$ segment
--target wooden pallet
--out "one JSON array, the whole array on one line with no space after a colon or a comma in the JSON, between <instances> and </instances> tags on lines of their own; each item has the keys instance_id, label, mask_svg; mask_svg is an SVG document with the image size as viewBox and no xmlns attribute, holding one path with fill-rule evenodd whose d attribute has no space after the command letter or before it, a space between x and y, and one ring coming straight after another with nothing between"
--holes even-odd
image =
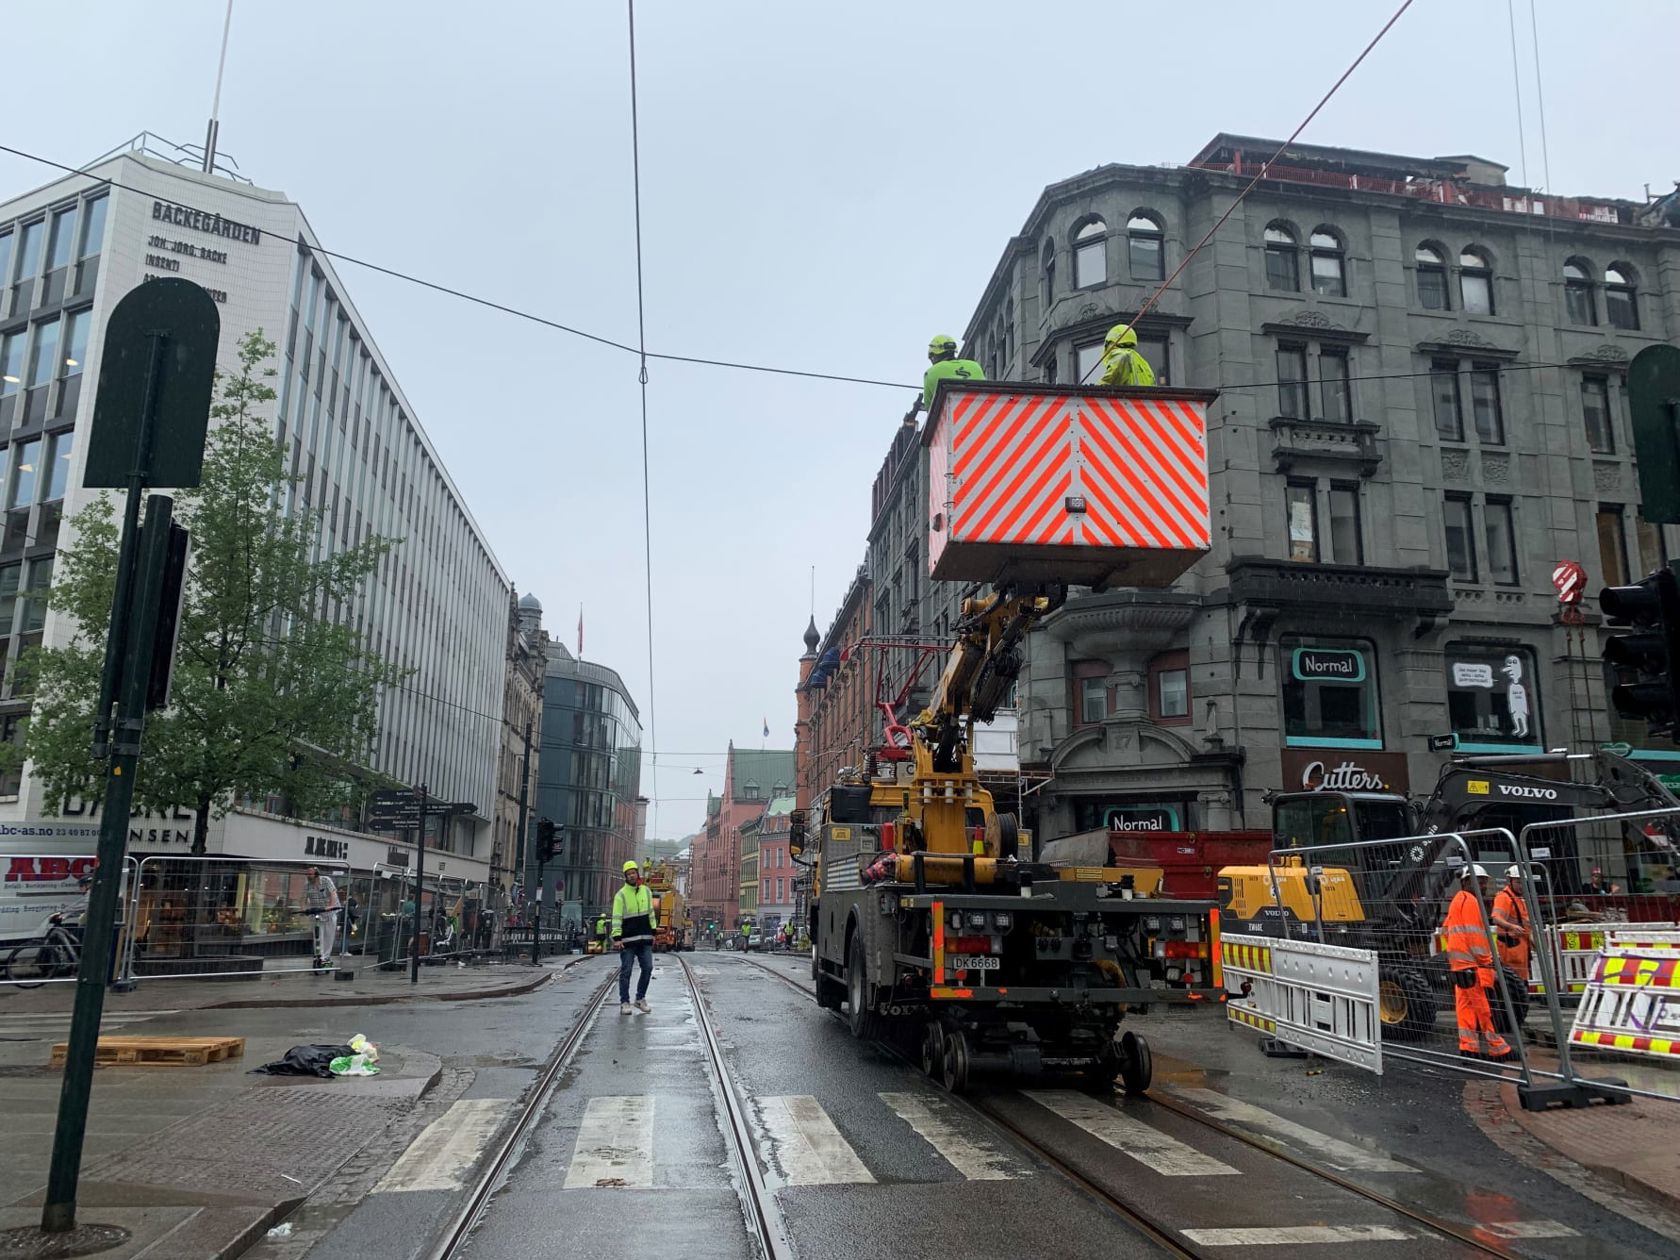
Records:
<instances>
[{"instance_id":1,"label":"wooden pallet","mask_svg":"<svg viewBox=\"0 0 1680 1260\"><path fill-rule=\"evenodd\" d=\"M157 1065L198 1066L244 1056L245 1038L238 1037L107 1036L97 1039L95 1057L96 1065ZM68 1043L57 1043L52 1048L49 1066L62 1067L67 1056Z\"/></svg>"}]
</instances>

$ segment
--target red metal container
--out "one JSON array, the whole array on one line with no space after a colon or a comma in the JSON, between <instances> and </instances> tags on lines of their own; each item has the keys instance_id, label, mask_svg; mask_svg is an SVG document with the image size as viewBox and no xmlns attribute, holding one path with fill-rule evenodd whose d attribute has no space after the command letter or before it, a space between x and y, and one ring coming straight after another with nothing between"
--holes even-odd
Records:
<instances>
[{"instance_id":1,"label":"red metal container","mask_svg":"<svg viewBox=\"0 0 1680 1260\"><path fill-rule=\"evenodd\" d=\"M1227 865L1266 865L1273 843L1272 832L1255 830L1212 832L1109 831L1109 846L1116 866L1137 865L1159 866L1164 870L1164 895L1176 899L1217 900L1217 873Z\"/></svg>"},{"instance_id":2,"label":"red metal container","mask_svg":"<svg viewBox=\"0 0 1680 1260\"><path fill-rule=\"evenodd\" d=\"M938 580L1056 582L1153 587L1168 586L1211 547L1206 431L1213 392L1163 388L1096 389L995 382L942 382L922 439L929 449L930 572Z\"/></svg>"}]
</instances>

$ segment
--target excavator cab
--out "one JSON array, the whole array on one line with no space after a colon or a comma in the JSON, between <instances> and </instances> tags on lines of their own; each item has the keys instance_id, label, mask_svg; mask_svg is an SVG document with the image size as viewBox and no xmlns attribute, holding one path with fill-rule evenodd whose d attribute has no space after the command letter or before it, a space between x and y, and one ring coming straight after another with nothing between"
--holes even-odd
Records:
<instances>
[{"instance_id":1,"label":"excavator cab","mask_svg":"<svg viewBox=\"0 0 1680 1260\"><path fill-rule=\"evenodd\" d=\"M1355 843L1361 841L1405 836L1416 833L1416 819L1412 804L1405 797L1394 794L1320 791L1278 794L1272 798L1274 845L1278 849Z\"/></svg>"}]
</instances>

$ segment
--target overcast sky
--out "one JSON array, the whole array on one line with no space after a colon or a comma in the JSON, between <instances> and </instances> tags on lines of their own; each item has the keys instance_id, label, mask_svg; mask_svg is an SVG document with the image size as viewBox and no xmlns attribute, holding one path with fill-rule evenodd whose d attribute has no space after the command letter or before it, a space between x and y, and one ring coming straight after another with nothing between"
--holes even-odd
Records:
<instances>
[{"instance_id":1,"label":"overcast sky","mask_svg":"<svg viewBox=\"0 0 1680 1260\"><path fill-rule=\"evenodd\" d=\"M1105 162L1185 162L1217 131L1285 137L1393 11L1397 0L1275 9L1238 0L1170 4L965 3L642 0L637 9L649 348L918 383L931 333L961 334L986 279L1044 185ZM697 828L727 745L792 747L796 666L814 584L818 625L825 628L864 553L870 486L910 392L654 362L649 392L656 691L648 688L637 361L617 352L341 263L351 295L516 586L544 601L548 630L573 646L583 604L586 657L619 669L659 736L658 832L673 837ZM222 147L249 177L298 201L326 246L630 343L636 336L626 25L623 3L391 0L237 0L222 108ZM211 99L224 0L83 0L4 7L6 143L61 162L83 163L142 130L198 143ZM1680 25L1676 0L1537 0L1552 187L1560 193L1637 197L1680 177L1670 78ZM1472 152L1522 169L1506 3L1418 0L1301 140L1420 155ZM1527 3L1517 3L1530 182L1544 185ZM0 198L46 183L53 171L0 154Z\"/></svg>"}]
</instances>

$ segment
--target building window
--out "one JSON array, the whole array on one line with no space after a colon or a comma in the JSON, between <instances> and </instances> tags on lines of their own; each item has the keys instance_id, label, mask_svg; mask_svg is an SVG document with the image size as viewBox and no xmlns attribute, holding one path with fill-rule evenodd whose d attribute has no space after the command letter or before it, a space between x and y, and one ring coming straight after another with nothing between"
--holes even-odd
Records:
<instances>
[{"instance_id":1,"label":"building window","mask_svg":"<svg viewBox=\"0 0 1680 1260\"><path fill-rule=\"evenodd\" d=\"M19 713L0 717L0 742L21 747L27 727L28 713ZM15 766L0 773L0 797L17 797L21 790L22 766L21 761Z\"/></svg>"},{"instance_id":2,"label":"building window","mask_svg":"<svg viewBox=\"0 0 1680 1260\"><path fill-rule=\"evenodd\" d=\"M1282 224L1273 224L1264 230L1266 287L1271 290L1297 292L1300 288L1298 270L1297 240L1292 230Z\"/></svg>"},{"instance_id":3,"label":"building window","mask_svg":"<svg viewBox=\"0 0 1680 1260\"><path fill-rule=\"evenodd\" d=\"M1508 501L1490 499L1484 506L1484 527L1490 576L1493 582L1506 585L1515 585L1519 582L1512 503Z\"/></svg>"},{"instance_id":4,"label":"building window","mask_svg":"<svg viewBox=\"0 0 1680 1260\"><path fill-rule=\"evenodd\" d=\"M4 436L13 425L18 396L21 391L26 345L26 331L20 331L0 339L0 436Z\"/></svg>"},{"instance_id":5,"label":"building window","mask_svg":"<svg viewBox=\"0 0 1680 1260\"><path fill-rule=\"evenodd\" d=\"M1467 496L1447 495L1444 501L1445 538L1448 567L1453 577L1459 581L1472 582L1477 581L1477 574L1471 504Z\"/></svg>"},{"instance_id":6,"label":"building window","mask_svg":"<svg viewBox=\"0 0 1680 1260\"><path fill-rule=\"evenodd\" d=\"M1374 652L1370 644L1359 640L1334 640L1288 636L1281 639L1285 741L1288 746L1381 748L1382 744Z\"/></svg>"},{"instance_id":7,"label":"building window","mask_svg":"<svg viewBox=\"0 0 1680 1260\"><path fill-rule=\"evenodd\" d=\"M1165 386L1171 383L1169 344L1166 336L1145 338L1140 337L1136 348L1153 369L1156 386Z\"/></svg>"},{"instance_id":8,"label":"building window","mask_svg":"<svg viewBox=\"0 0 1680 1260\"><path fill-rule=\"evenodd\" d=\"M1074 282L1076 288L1085 288L1106 283L1106 222L1098 216L1087 221L1076 231L1073 242L1074 258Z\"/></svg>"},{"instance_id":9,"label":"building window","mask_svg":"<svg viewBox=\"0 0 1680 1260\"><path fill-rule=\"evenodd\" d=\"M1291 481L1286 486L1289 546L1289 560L1296 562L1315 562L1319 559L1317 525L1316 483Z\"/></svg>"},{"instance_id":10,"label":"building window","mask_svg":"<svg viewBox=\"0 0 1680 1260\"><path fill-rule=\"evenodd\" d=\"M1080 691L1080 721L1085 724L1100 723L1108 717L1106 679L1102 677L1086 677L1081 680Z\"/></svg>"},{"instance_id":11,"label":"building window","mask_svg":"<svg viewBox=\"0 0 1680 1260\"><path fill-rule=\"evenodd\" d=\"M1611 419L1609 385L1607 378L1589 376L1582 379L1582 398L1584 423L1590 451L1601 454L1614 454L1615 448L1613 425Z\"/></svg>"},{"instance_id":12,"label":"building window","mask_svg":"<svg viewBox=\"0 0 1680 1260\"><path fill-rule=\"evenodd\" d=\"M1147 214L1136 214L1130 218L1127 225L1129 272L1133 280L1158 281L1164 278L1164 237L1160 224Z\"/></svg>"},{"instance_id":13,"label":"building window","mask_svg":"<svg viewBox=\"0 0 1680 1260\"><path fill-rule=\"evenodd\" d=\"M1436 247L1425 244L1418 247L1415 253L1419 304L1426 310L1450 310L1444 254Z\"/></svg>"},{"instance_id":14,"label":"building window","mask_svg":"<svg viewBox=\"0 0 1680 1260\"><path fill-rule=\"evenodd\" d=\"M1492 268L1487 256L1479 249L1472 247L1462 251L1459 255L1461 308L1465 313L1491 315L1495 314L1492 286Z\"/></svg>"},{"instance_id":15,"label":"building window","mask_svg":"<svg viewBox=\"0 0 1680 1260\"><path fill-rule=\"evenodd\" d=\"M1598 322L1589 265L1578 259L1571 259L1564 264L1566 316L1571 324L1590 326L1596 326Z\"/></svg>"},{"instance_id":16,"label":"building window","mask_svg":"<svg viewBox=\"0 0 1680 1260\"><path fill-rule=\"evenodd\" d=\"M16 279L10 294L9 315L14 317L26 314L31 304L35 278L39 270L44 220L38 220L21 227L19 234Z\"/></svg>"},{"instance_id":17,"label":"building window","mask_svg":"<svg viewBox=\"0 0 1680 1260\"><path fill-rule=\"evenodd\" d=\"M1309 240L1312 290L1320 295L1346 297L1345 252L1340 238L1328 229L1322 227L1312 233Z\"/></svg>"},{"instance_id":18,"label":"building window","mask_svg":"<svg viewBox=\"0 0 1680 1260\"><path fill-rule=\"evenodd\" d=\"M39 424L46 417L49 388L58 366L58 350L61 325L57 318L36 325L25 387L23 425Z\"/></svg>"},{"instance_id":19,"label":"building window","mask_svg":"<svg viewBox=\"0 0 1680 1260\"><path fill-rule=\"evenodd\" d=\"M1358 489L1357 484L1332 483L1329 493L1331 560L1335 564L1360 565L1364 563L1360 522Z\"/></svg>"},{"instance_id":20,"label":"building window","mask_svg":"<svg viewBox=\"0 0 1680 1260\"><path fill-rule=\"evenodd\" d=\"M1436 360L1431 363L1431 383L1435 424L1438 436L1449 441L1462 441L1464 437L1459 385L1456 361Z\"/></svg>"},{"instance_id":21,"label":"building window","mask_svg":"<svg viewBox=\"0 0 1680 1260\"><path fill-rule=\"evenodd\" d=\"M1078 345L1075 350L1076 364L1076 383L1089 384L1097 379L1104 350L1104 342L1099 340Z\"/></svg>"},{"instance_id":22,"label":"building window","mask_svg":"<svg viewBox=\"0 0 1680 1260\"><path fill-rule=\"evenodd\" d=\"M45 281L42 299L43 303L57 303L64 298L68 268L72 258L75 240L76 207L73 205L52 214L45 269Z\"/></svg>"},{"instance_id":23,"label":"building window","mask_svg":"<svg viewBox=\"0 0 1680 1260\"><path fill-rule=\"evenodd\" d=\"M1632 270L1624 264L1613 264L1605 271L1605 313L1608 324L1616 329L1637 330L1639 326L1636 296L1636 287Z\"/></svg>"},{"instance_id":24,"label":"building window","mask_svg":"<svg viewBox=\"0 0 1680 1260\"><path fill-rule=\"evenodd\" d=\"M1489 645L1461 642L1448 644L1446 650L1449 715L1458 750L1470 752L1541 752L1543 747L1535 654L1528 648L1515 645Z\"/></svg>"},{"instance_id":25,"label":"building window","mask_svg":"<svg viewBox=\"0 0 1680 1260\"><path fill-rule=\"evenodd\" d=\"M1669 556L1662 525L1645 519L1641 511L1636 516L1636 540L1642 574L1650 574L1669 565Z\"/></svg>"},{"instance_id":26,"label":"building window","mask_svg":"<svg viewBox=\"0 0 1680 1260\"><path fill-rule=\"evenodd\" d=\"M1321 350L1319 355L1322 413L1322 419L1339 423L1346 423L1352 420L1349 356L1341 350Z\"/></svg>"},{"instance_id":27,"label":"building window","mask_svg":"<svg viewBox=\"0 0 1680 1260\"><path fill-rule=\"evenodd\" d=\"M1626 558L1627 554L1623 506L1600 504L1597 511L1596 522L1604 586L1625 585L1629 580Z\"/></svg>"},{"instance_id":28,"label":"building window","mask_svg":"<svg viewBox=\"0 0 1680 1260\"><path fill-rule=\"evenodd\" d=\"M1056 266L1056 251L1054 239L1046 239L1041 254L1041 294L1044 310L1043 314L1047 314L1054 297L1054 282Z\"/></svg>"},{"instance_id":29,"label":"building window","mask_svg":"<svg viewBox=\"0 0 1680 1260\"><path fill-rule=\"evenodd\" d=\"M1278 375L1279 403L1279 415L1290 418L1305 419L1309 416L1307 385L1306 351L1304 347L1280 347L1276 356Z\"/></svg>"},{"instance_id":30,"label":"building window","mask_svg":"<svg viewBox=\"0 0 1680 1260\"><path fill-rule=\"evenodd\" d=\"M1486 444L1503 445L1505 440L1499 389L1499 370L1497 365L1474 364L1470 372L1470 389L1474 422L1479 440Z\"/></svg>"},{"instance_id":31,"label":"building window","mask_svg":"<svg viewBox=\"0 0 1680 1260\"><path fill-rule=\"evenodd\" d=\"M1187 651L1180 650L1162 654L1151 663L1149 677L1149 691L1152 716L1161 721L1187 723L1190 717L1189 665Z\"/></svg>"},{"instance_id":32,"label":"building window","mask_svg":"<svg viewBox=\"0 0 1680 1260\"><path fill-rule=\"evenodd\" d=\"M78 271L75 293L84 296L92 291L98 274L102 248L108 199L107 195L101 195L85 202L80 245L78 252Z\"/></svg>"}]
</instances>

